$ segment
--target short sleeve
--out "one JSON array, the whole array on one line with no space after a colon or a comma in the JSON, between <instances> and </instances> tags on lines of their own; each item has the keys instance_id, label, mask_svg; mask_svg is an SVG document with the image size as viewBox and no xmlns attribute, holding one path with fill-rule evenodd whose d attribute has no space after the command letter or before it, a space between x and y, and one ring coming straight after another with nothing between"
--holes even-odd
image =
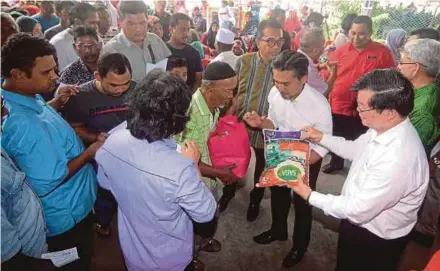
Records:
<instances>
[{"instance_id":1,"label":"short sleeve","mask_svg":"<svg viewBox=\"0 0 440 271\"><path fill-rule=\"evenodd\" d=\"M195 67L195 71L196 73L201 72L203 72L203 68L202 63L200 56L200 55L195 48L191 47L191 48L193 52L192 54L194 55Z\"/></svg>"},{"instance_id":2,"label":"short sleeve","mask_svg":"<svg viewBox=\"0 0 440 271\"><path fill-rule=\"evenodd\" d=\"M95 159L98 165L97 176L98 182L101 187L107 190L111 191L110 181L109 181L106 173L103 166L101 165L106 162L104 161L106 156L106 155L103 153L107 151L102 148L101 148L97 151Z\"/></svg>"},{"instance_id":3,"label":"short sleeve","mask_svg":"<svg viewBox=\"0 0 440 271\"><path fill-rule=\"evenodd\" d=\"M6 151L14 160L17 164L19 168L25 172L29 182L38 195L42 195L48 192L57 184L64 180L68 173L68 166L67 168L68 159L63 150L59 150L53 143L51 137L48 133L47 129L42 125L40 120L24 115L15 114L6 119L3 127L2 146Z\"/></svg>"},{"instance_id":4,"label":"short sleeve","mask_svg":"<svg viewBox=\"0 0 440 271\"><path fill-rule=\"evenodd\" d=\"M18 253L21 249L21 244L19 238L18 233L15 228L8 219L8 218L2 205L1 211L1 262L3 263L10 259ZM2 200L2 204L3 206L3 199Z\"/></svg>"},{"instance_id":5,"label":"short sleeve","mask_svg":"<svg viewBox=\"0 0 440 271\"><path fill-rule=\"evenodd\" d=\"M187 214L195 221L199 223L210 222L213 218L216 211L216 202L212 194L203 182L194 164L186 168L185 168L180 177L179 186L175 194L175 202L186 211Z\"/></svg>"}]
</instances>

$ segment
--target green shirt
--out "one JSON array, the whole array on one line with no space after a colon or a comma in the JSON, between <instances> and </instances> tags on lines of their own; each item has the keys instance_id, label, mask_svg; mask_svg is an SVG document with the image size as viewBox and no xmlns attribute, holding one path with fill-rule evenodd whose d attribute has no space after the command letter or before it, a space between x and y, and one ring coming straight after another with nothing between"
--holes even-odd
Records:
<instances>
[{"instance_id":1,"label":"green shirt","mask_svg":"<svg viewBox=\"0 0 440 271\"><path fill-rule=\"evenodd\" d=\"M208 165L212 165L207 144L209 135L216 127L219 116L219 110L216 109L213 116L210 111L200 89L199 89L193 94L190 109L190 118L185 127L184 131L174 137L178 145L183 145L187 141L195 141L199 146L201 154L201 161ZM217 186L217 181L204 176L205 185L213 192Z\"/></svg>"},{"instance_id":2,"label":"green shirt","mask_svg":"<svg viewBox=\"0 0 440 271\"><path fill-rule=\"evenodd\" d=\"M245 113L255 111L261 116L266 115L267 117L269 105L267 99L270 91L273 86L273 81L272 68L270 63L268 64L264 63L257 53L250 53L242 56L238 59L236 71L238 76L239 84L238 82L237 105L237 110L236 114L241 119ZM264 140L261 130L257 129L249 129L248 130L252 146L256 148L264 148Z\"/></svg>"},{"instance_id":3,"label":"green shirt","mask_svg":"<svg viewBox=\"0 0 440 271\"><path fill-rule=\"evenodd\" d=\"M414 108L409 117L413 125L416 129L419 135L427 153L429 153L436 142L434 141L440 136L440 93L439 89L435 83L430 85L416 89L415 90Z\"/></svg>"}]
</instances>

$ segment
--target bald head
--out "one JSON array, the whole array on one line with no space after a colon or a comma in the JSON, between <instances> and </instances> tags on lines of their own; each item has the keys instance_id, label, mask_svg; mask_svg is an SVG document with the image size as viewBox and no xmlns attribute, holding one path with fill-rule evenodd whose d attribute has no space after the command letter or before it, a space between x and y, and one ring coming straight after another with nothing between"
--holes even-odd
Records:
<instances>
[{"instance_id":1,"label":"bald head","mask_svg":"<svg viewBox=\"0 0 440 271\"><path fill-rule=\"evenodd\" d=\"M313 60L317 60L323 52L324 50L325 39L324 34L322 28L314 27L310 28L306 28L301 36L300 43L300 50L307 54L307 56L313 59Z\"/></svg>"}]
</instances>

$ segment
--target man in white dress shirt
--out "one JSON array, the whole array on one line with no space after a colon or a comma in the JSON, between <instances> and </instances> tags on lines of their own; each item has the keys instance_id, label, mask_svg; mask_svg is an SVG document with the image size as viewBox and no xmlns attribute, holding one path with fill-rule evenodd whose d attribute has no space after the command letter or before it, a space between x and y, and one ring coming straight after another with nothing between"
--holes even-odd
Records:
<instances>
[{"instance_id":1,"label":"man in white dress shirt","mask_svg":"<svg viewBox=\"0 0 440 271\"><path fill-rule=\"evenodd\" d=\"M343 157L353 161L340 196L322 194L303 184L292 189L312 206L323 210L327 214L342 220L339 238L336 270L382 270L386 271L397 270L400 258L408 242L408 237L417 220L417 213L423 201L428 186L429 174L428 164L425 152L416 130L407 117L413 109L414 93L411 83L394 69L372 71L357 81L353 87L353 91L358 91L357 108L363 125L370 128L367 132L354 141L345 140L344 138L332 136L311 127L304 128L302 137L325 147Z\"/></svg>"},{"instance_id":2,"label":"man in white dress shirt","mask_svg":"<svg viewBox=\"0 0 440 271\"><path fill-rule=\"evenodd\" d=\"M309 62L308 75L307 84L321 93L326 97L328 97L328 95L331 90L336 79L337 69L337 63L325 63L330 74L327 80L324 80L321 76L318 69L318 63L320 58L324 51L325 40L324 33L322 29L323 28L314 27L310 28L306 28L301 36L300 43L300 47L297 51L303 54L308 58Z\"/></svg>"},{"instance_id":3,"label":"man in white dress shirt","mask_svg":"<svg viewBox=\"0 0 440 271\"><path fill-rule=\"evenodd\" d=\"M331 134L332 130L332 122L330 105L325 97L306 83L308 70L308 60L302 53L286 50L279 54L272 63L273 69L273 78L275 85L271 90L268 97L269 106L268 117L260 116L255 112L245 114L244 119L251 127L259 129L278 129L282 131L299 131L306 126L312 126ZM267 231L254 237L254 241L260 244L268 244L277 240L283 241L287 239L288 233L287 219L291 203L291 190L286 187L271 187L272 227ZM282 264L284 268L289 268L301 261L310 242L312 219L312 209L302 197L294 196L295 220L293 239L293 247L284 260ZM315 189L323 157L328 153L327 149L313 143L310 157L309 184Z\"/></svg>"},{"instance_id":4,"label":"man in white dress shirt","mask_svg":"<svg viewBox=\"0 0 440 271\"><path fill-rule=\"evenodd\" d=\"M218 62L216 61L224 62L230 65L232 69L236 69L237 62L238 58L232 51L233 45L234 45L235 33L227 29L221 28L220 28L217 33L216 38L216 46L217 50L220 54L210 62Z\"/></svg>"}]
</instances>

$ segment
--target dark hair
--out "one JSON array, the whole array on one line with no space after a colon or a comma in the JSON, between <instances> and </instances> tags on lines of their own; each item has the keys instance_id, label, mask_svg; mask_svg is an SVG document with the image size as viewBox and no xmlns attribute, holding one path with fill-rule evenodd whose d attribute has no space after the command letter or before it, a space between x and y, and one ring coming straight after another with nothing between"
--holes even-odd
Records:
<instances>
[{"instance_id":1,"label":"dark hair","mask_svg":"<svg viewBox=\"0 0 440 271\"><path fill-rule=\"evenodd\" d=\"M225 62L216 61L209 64L205 70L202 79L205 80L214 81L228 79L233 77L236 76L236 72L234 70L230 65Z\"/></svg>"},{"instance_id":2,"label":"dark hair","mask_svg":"<svg viewBox=\"0 0 440 271\"><path fill-rule=\"evenodd\" d=\"M275 19L282 15L285 15L286 13L287 12L283 9L279 8L275 8L273 11L272 16L273 19Z\"/></svg>"},{"instance_id":3,"label":"dark hair","mask_svg":"<svg viewBox=\"0 0 440 271\"><path fill-rule=\"evenodd\" d=\"M97 65L97 69L100 76L104 78L110 72L117 73L115 74L121 75L127 72L128 71L132 74L132 69L129 61L126 56L120 53L104 53L98 60Z\"/></svg>"},{"instance_id":4,"label":"dark hair","mask_svg":"<svg viewBox=\"0 0 440 271\"><path fill-rule=\"evenodd\" d=\"M273 19L267 19L269 20L264 20L259 24L258 29L257 35L257 39L261 39L264 35L263 33L265 29L269 28L280 29L281 31L282 27L281 24L277 21Z\"/></svg>"},{"instance_id":5,"label":"dark hair","mask_svg":"<svg viewBox=\"0 0 440 271\"><path fill-rule=\"evenodd\" d=\"M222 43L218 41L217 42L218 51L221 52L219 53L224 52L231 51L234 44L228 44Z\"/></svg>"},{"instance_id":6,"label":"dark hair","mask_svg":"<svg viewBox=\"0 0 440 271\"><path fill-rule=\"evenodd\" d=\"M319 27L323 24L324 18L325 17L321 14L317 12L311 12L307 17L305 21L305 25L307 25L312 22L316 23L314 25L315 27Z\"/></svg>"},{"instance_id":7,"label":"dark hair","mask_svg":"<svg viewBox=\"0 0 440 271\"><path fill-rule=\"evenodd\" d=\"M69 11L69 17L70 25L74 25L75 18L76 19L80 19L81 21L85 21L91 13L96 12L96 8L91 5L87 3L76 3Z\"/></svg>"},{"instance_id":8,"label":"dark hair","mask_svg":"<svg viewBox=\"0 0 440 271\"><path fill-rule=\"evenodd\" d=\"M348 33L349 32L354 19L357 17L357 14L353 13L354 14L349 14L344 18L342 22L341 27L343 29L344 33Z\"/></svg>"},{"instance_id":9,"label":"dark hair","mask_svg":"<svg viewBox=\"0 0 440 271\"><path fill-rule=\"evenodd\" d=\"M144 13L147 17L148 8L144 1L121 1L119 6L119 10L121 15L121 18L124 19L127 14L135 14Z\"/></svg>"},{"instance_id":10,"label":"dark hair","mask_svg":"<svg viewBox=\"0 0 440 271\"><path fill-rule=\"evenodd\" d=\"M430 28L422 28L414 30L410 33L410 36L415 35L416 35L420 38L418 39L426 39L424 38L433 39L439 41L440 41L440 32L434 29Z\"/></svg>"},{"instance_id":11,"label":"dark hair","mask_svg":"<svg viewBox=\"0 0 440 271\"><path fill-rule=\"evenodd\" d=\"M93 28L89 27L76 27L73 31L74 41L76 42L78 38L85 36L90 36L94 38L95 40L99 42L99 40L97 32Z\"/></svg>"},{"instance_id":12,"label":"dark hair","mask_svg":"<svg viewBox=\"0 0 440 271\"><path fill-rule=\"evenodd\" d=\"M368 73L361 78L353 85L352 90L356 91L369 89L375 93L371 98L368 105L380 113L384 110L396 110L401 117L406 117L412 112L414 104L414 90L412 85L409 80L404 77L400 72L395 69L379 69Z\"/></svg>"},{"instance_id":13,"label":"dark hair","mask_svg":"<svg viewBox=\"0 0 440 271\"><path fill-rule=\"evenodd\" d=\"M304 76L308 74L308 70L309 62L306 56L301 53L289 50L285 50L276 56L272 63L273 70L284 71L293 71L296 78L300 79L304 77Z\"/></svg>"},{"instance_id":14,"label":"dark hair","mask_svg":"<svg viewBox=\"0 0 440 271\"><path fill-rule=\"evenodd\" d=\"M104 4L100 3L98 3L93 6L95 7L97 12L103 11L107 11L108 13L108 9Z\"/></svg>"},{"instance_id":15,"label":"dark hair","mask_svg":"<svg viewBox=\"0 0 440 271\"><path fill-rule=\"evenodd\" d=\"M1 74L3 78L10 78L12 69L19 69L25 72L30 77L36 58L47 56L56 56L56 52L55 47L46 40L41 38L34 37L26 33L18 33L10 37L1 49Z\"/></svg>"},{"instance_id":16,"label":"dark hair","mask_svg":"<svg viewBox=\"0 0 440 271\"><path fill-rule=\"evenodd\" d=\"M60 0L55 2L55 8L56 12L61 13L65 8L69 9L75 5L75 2L73 1L68 1Z\"/></svg>"},{"instance_id":17,"label":"dark hair","mask_svg":"<svg viewBox=\"0 0 440 271\"><path fill-rule=\"evenodd\" d=\"M39 23L37 20L31 17L27 16L20 16L16 21L17 27L18 25L19 32L22 32L32 34L34 29L35 25Z\"/></svg>"},{"instance_id":18,"label":"dark hair","mask_svg":"<svg viewBox=\"0 0 440 271\"><path fill-rule=\"evenodd\" d=\"M179 21L191 21L191 20L186 14L180 13L176 13L171 16L169 25L172 27L176 27Z\"/></svg>"},{"instance_id":19,"label":"dark hair","mask_svg":"<svg viewBox=\"0 0 440 271\"><path fill-rule=\"evenodd\" d=\"M143 79L139 82L134 90L128 96L128 128L132 136L142 140L146 139L149 143L168 138L173 135L181 133L185 128L186 123L189 119L187 114L191 99L191 91L183 80L174 76L167 75L164 71L152 71Z\"/></svg>"},{"instance_id":20,"label":"dark hair","mask_svg":"<svg viewBox=\"0 0 440 271\"><path fill-rule=\"evenodd\" d=\"M373 30L373 23L371 18L367 16L363 15L361 15L356 17L355 17L352 22L352 24L361 24L365 25L370 32L374 31Z\"/></svg>"},{"instance_id":21,"label":"dark hair","mask_svg":"<svg viewBox=\"0 0 440 271\"><path fill-rule=\"evenodd\" d=\"M178 56L171 56L168 58L166 70L169 71L170 71L175 68L184 67L188 67L188 64L186 58Z\"/></svg>"}]
</instances>

